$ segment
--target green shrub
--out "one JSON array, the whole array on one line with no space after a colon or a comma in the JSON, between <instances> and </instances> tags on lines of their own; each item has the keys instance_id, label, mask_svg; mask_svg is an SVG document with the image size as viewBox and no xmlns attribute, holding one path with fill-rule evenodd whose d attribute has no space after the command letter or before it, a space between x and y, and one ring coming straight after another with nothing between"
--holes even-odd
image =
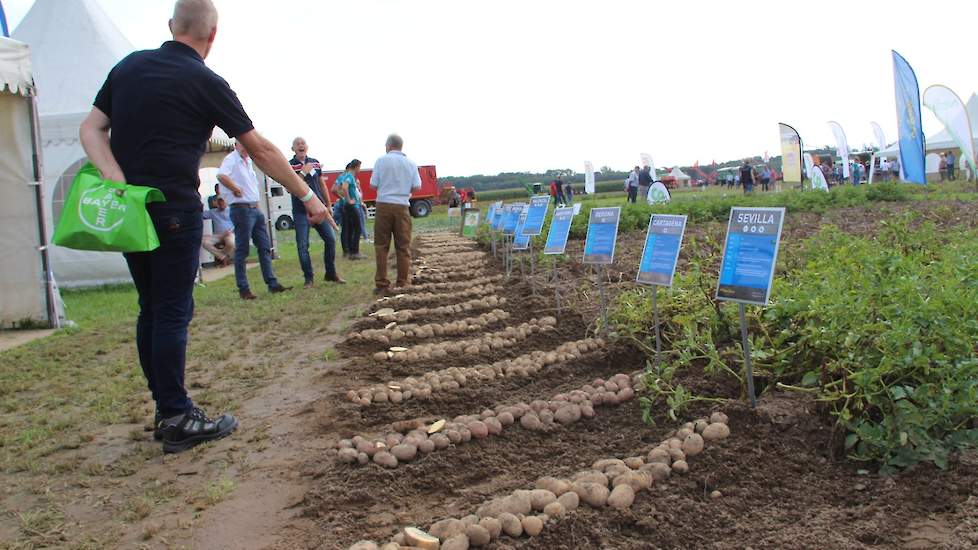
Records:
<instances>
[{"instance_id":1,"label":"green shrub","mask_svg":"<svg viewBox=\"0 0 978 550\"><path fill-rule=\"evenodd\" d=\"M845 448L851 459L876 462L886 471L926 461L945 468L949 452L964 445L978 443L978 431L969 427L978 409L978 232L958 230L939 233L930 223L914 228L911 218L888 219L873 238L854 237L829 226L797 247L783 249L769 308L748 308L755 370L770 385L780 383L815 394L846 433ZM707 241L692 239L686 253L694 259L677 277L675 288L659 294L665 347L672 350L662 369L647 377L652 399L662 396L673 410L699 398L674 383L677 373L692 365L703 365L707 374L732 377L743 385L742 360L735 306L718 304L713 298L719 249L715 236L706 235ZM612 316L618 332L650 348L651 306L646 294L639 290L621 295Z\"/></svg>"}]
</instances>

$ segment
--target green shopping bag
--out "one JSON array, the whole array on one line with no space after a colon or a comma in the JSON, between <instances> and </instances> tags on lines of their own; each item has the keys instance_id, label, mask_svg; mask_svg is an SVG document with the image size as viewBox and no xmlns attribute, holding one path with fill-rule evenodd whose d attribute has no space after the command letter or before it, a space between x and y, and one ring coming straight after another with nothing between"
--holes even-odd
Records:
<instances>
[{"instance_id":1,"label":"green shopping bag","mask_svg":"<svg viewBox=\"0 0 978 550\"><path fill-rule=\"evenodd\" d=\"M146 252L159 248L159 240L145 204L152 202L165 202L165 197L158 188L135 186L103 179L99 171L89 162L83 166L74 179L53 236L53 244L80 250L131 252Z\"/></svg>"}]
</instances>

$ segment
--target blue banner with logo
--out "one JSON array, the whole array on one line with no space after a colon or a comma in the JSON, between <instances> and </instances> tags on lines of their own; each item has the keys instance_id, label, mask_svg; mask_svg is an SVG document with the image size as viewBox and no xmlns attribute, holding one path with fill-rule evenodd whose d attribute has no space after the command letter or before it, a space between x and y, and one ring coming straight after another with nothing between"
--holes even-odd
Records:
<instances>
[{"instance_id":1,"label":"blue banner with logo","mask_svg":"<svg viewBox=\"0 0 978 550\"><path fill-rule=\"evenodd\" d=\"M899 134L900 167L904 181L926 185L925 152L925 145L922 127L920 95L918 81L912 68L906 60L895 51L893 51L896 108Z\"/></svg>"},{"instance_id":2,"label":"blue banner with logo","mask_svg":"<svg viewBox=\"0 0 978 550\"><path fill-rule=\"evenodd\" d=\"M2 31L2 37L9 37L9 32L6 18L2 3L0 0L0 31Z\"/></svg>"}]
</instances>

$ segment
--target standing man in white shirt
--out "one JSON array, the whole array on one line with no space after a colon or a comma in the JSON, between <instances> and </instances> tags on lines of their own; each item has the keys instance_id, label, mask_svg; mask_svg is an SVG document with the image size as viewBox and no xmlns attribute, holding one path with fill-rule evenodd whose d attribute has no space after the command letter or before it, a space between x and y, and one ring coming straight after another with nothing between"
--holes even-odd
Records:
<instances>
[{"instance_id":1,"label":"standing man in white shirt","mask_svg":"<svg viewBox=\"0 0 978 550\"><path fill-rule=\"evenodd\" d=\"M258 183L249 154L240 142L235 142L234 151L227 155L219 168L218 179L226 192L222 194L230 206L230 217L234 227L236 247L234 253L235 277L241 299L253 300L257 297L251 292L246 269L246 259L250 252L250 242L253 241L258 251L260 266L264 280L270 293L280 293L291 289L280 285L272 269L271 244L267 229L266 217L259 207L259 198Z\"/></svg>"},{"instance_id":2,"label":"standing man in white shirt","mask_svg":"<svg viewBox=\"0 0 978 550\"><path fill-rule=\"evenodd\" d=\"M395 287L409 286L410 279L412 219L409 211L410 197L413 189L418 189L422 185L417 165L402 153L403 141L399 135L391 134L386 141L386 155L375 161L370 186L377 189L374 238L376 257L375 294L385 294L389 291L391 284L388 278L387 263L392 237L396 252L397 274Z\"/></svg>"}]
</instances>

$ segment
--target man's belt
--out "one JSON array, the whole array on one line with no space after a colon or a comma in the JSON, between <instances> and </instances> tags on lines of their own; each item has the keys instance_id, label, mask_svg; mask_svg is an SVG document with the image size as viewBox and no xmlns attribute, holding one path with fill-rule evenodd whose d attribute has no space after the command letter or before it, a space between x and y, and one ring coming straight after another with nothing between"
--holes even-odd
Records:
<instances>
[{"instance_id":1,"label":"man's belt","mask_svg":"<svg viewBox=\"0 0 978 550\"><path fill-rule=\"evenodd\" d=\"M247 208L256 209L260 207L257 202L246 203L244 202L237 202L239 203L234 203L229 206L232 208Z\"/></svg>"}]
</instances>

